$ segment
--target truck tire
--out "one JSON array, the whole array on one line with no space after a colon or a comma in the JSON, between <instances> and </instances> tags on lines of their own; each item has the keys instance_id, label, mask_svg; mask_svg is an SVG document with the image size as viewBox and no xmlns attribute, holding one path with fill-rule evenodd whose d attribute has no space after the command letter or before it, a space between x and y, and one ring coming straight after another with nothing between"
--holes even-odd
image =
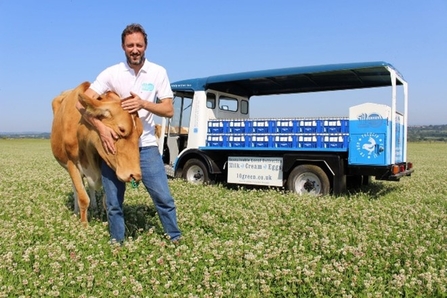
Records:
<instances>
[{"instance_id":1,"label":"truck tire","mask_svg":"<svg viewBox=\"0 0 447 298\"><path fill-rule=\"evenodd\" d=\"M208 183L210 182L208 170L206 166L201 160L197 159L189 159L185 164L183 168L182 174L182 178L191 183L196 184L201 184Z\"/></svg>"},{"instance_id":2,"label":"truck tire","mask_svg":"<svg viewBox=\"0 0 447 298\"><path fill-rule=\"evenodd\" d=\"M294 168L290 174L287 180L287 186L288 190L292 191L300 195L304 194L308 194L316 196L325 195L329 194L330 187L330 183L328 178L326 174L320 167L313 165L301 165Z\"/></svg>"}]
</instances>

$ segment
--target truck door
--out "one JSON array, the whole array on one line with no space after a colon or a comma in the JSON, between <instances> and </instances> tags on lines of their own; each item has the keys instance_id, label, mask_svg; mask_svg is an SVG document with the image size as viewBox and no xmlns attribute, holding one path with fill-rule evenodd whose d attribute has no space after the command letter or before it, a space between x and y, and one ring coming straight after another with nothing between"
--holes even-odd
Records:
<instances>
[{"instance_id":1,"label":"truck door","mask_svg":"<svg viewBox=\"0 0 447 298\"><path fill-rule=\"evenodd\" d=\"M386 153L385 149L387 145L384 133L366 132L367 133L357 134L354 133L350 135L349 150L349 163L359 165L384 165L386 161Z\"/></svg>"},{"instance_id":2,"label":"truck door","mask_svg":"<svg viewBox=\"0 0 447 298\"><path fill-rule=\"evenodd\" d=\"M165 135L165 145L163 153L163 158L166 164L172 164L181 151L187 147L188 137L189 123L191 111L192 99L188 97L174 96L174 115L168 122Z\"/></svg>"}]
</instances>

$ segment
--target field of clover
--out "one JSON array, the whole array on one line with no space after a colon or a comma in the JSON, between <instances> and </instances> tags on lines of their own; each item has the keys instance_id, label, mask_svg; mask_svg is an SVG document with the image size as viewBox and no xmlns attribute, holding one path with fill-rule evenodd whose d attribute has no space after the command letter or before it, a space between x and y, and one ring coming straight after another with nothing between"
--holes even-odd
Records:
<instances>
[{"instance_id":1,"label":"field of clover","mask_svg":"<svg viewBox=\"0 0 447 298\"><path fill-rule=\"evenodd\" d=\"M125 215L128 238L123 246L110 244L104 209L89 215L89 227L83 228L73 210L73 195L69 175L52 157L49 140L23 139L2 139L0 145L0 297L287 297L447 297L447 143L409 143L408 159L415 164L416 173L397 182L374 181L371 185L339 197L331 196L316 198L296 195L273 189L257 189L231 188L219 185L205 186L190 185L180 180L170 180L170 186L177 203L179 225L184 235L181 245L170 244L163 233L153 205L142 185L135 189L128 187L125 204Z\"/></svg>"}]
</instances>

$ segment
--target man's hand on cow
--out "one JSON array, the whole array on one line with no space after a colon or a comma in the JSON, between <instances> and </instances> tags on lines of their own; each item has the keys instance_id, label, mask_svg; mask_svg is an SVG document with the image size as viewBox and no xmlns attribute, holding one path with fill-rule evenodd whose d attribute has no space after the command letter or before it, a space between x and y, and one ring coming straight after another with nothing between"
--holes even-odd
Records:
<instances>
[{"instance_id":1,"label":"man's hand on cow","mask_svg":"<svg viewBox=\"0 0 447 298\"><path fill-rule=\"evenodd\" d=\"M110 127L103 125L99 131L100 136L102 143L103 146L107 154L116 154L115 142L118 138L118 135Z\"/></svg>"},{"instance_id":2,"label":"man's hand on cow","mask_svg":"<svg viewBox=\"0 0 447 298\"><path fill-rule=\"evenodd\" d=\"M131 94L131 96L124 99L123 99L121 104L122 108L126 110L130 113L134 113L143 108L144 101L136 94L132 92L130 92Z\"/></svg>"}]
</instances>

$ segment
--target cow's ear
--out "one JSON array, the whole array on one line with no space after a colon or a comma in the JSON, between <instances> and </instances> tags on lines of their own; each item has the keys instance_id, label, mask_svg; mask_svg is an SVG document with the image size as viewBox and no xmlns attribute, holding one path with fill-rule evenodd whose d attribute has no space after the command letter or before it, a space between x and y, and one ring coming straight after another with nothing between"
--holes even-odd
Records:
<instances>
[{"instance_id":1,"label":"cow's ear","mask_svg":"<svg viewBox=\"0 0 447 298\"><path fill-rule=\"evenodd\" d=\"M110 110L106 108L104 104L99 100L94 99L88 96L83 93L79 93L79 97L78 99L82 105L86 108L87 113L97 118L110 118L111 116Z\"/></svg>"},{"instance_id":2,"label":"cow's ear","mask_svg":"<svg viewBox=\"0 0 447 298\"><path fill-rule=\"evenodd\" d=\"M88 96L82 92L80 92L78 98L79 102L86 108L89 106L97 106L97 100L94 99Z\"/></svg>"},{"instance_id":3,"label":"cow's ear","mask_svg":"<svg viewBox=\"0 0 447 298\"><path fill-rule=\"evenodd\" d=\"M98 106L96 107L89 105L86 108L87 113L88 113L96 118L101 119L107 118L111 118L112 116L112 115L109 109L105 106Z\"/></svg>"},{"instance_id":4,"label":"cow's ear","mask_svg":"<svg viewBox=\"0 0 447 298\"><path fill-rule=\"evenodd\" d=\"M111 118L111 114L112 115L109 109L105 108L95 108L92 114L96 117L100 119L107 118Z\"/></svg>"}]
</instances>

